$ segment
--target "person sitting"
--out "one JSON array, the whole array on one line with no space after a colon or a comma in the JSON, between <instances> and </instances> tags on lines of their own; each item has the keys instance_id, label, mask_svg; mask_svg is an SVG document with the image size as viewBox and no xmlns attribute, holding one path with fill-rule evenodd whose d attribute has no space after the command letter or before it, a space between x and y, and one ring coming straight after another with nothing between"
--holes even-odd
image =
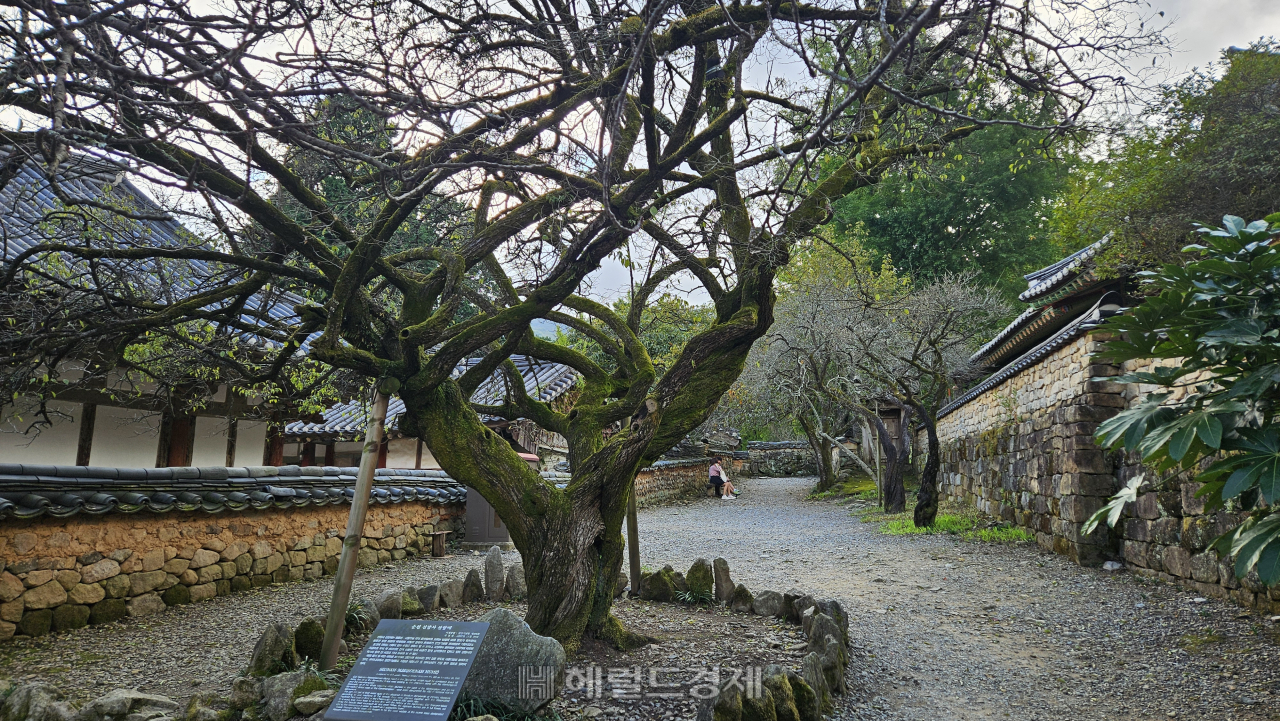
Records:
<instances>
[{"instance_id":1,"label":"person sitting","mask_svg":"<svg viewBox=\"0 0 1280 721\"><path fill-rule=\"evenodd\" d=\"M713 458L713 462L709 469L709 481L711 486L714 486L716 495L725 500L735 498L736 492L732 484L729 480L721 465L721 458L717 456Z\"/></svg>"}]
</instances>

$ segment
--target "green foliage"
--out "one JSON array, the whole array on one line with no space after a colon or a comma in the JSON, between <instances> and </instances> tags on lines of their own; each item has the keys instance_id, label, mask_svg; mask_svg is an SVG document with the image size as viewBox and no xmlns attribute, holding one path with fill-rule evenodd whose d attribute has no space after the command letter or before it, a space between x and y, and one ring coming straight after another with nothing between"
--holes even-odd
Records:
<instances>
[{"instance_id":1,"label":"green foliage","mask_svg":"<svg viewBox=\"0 0 1280 721\"><path fill-rule=\"evenodd\" d=\"M500 721L562 721L562 717L555 709L548 706L541 715L514 709L494 700L481 700L475 697L468 696L458 699L449 716L449 721L460 721L488 715L496 717Z\"/></svg>"},{"instance_id":2,"label":"green foliage","mask_svg":"<svg viewBox=\"0 0 1280 721\"><path fill-rule=\"evenodd\" d=\"M1280 81L1280 45L1273 42L1255 44L1249 51L1225 53L1226 68L1220 79L1202 71L1164 90L1163 101L1143 119L1142 129L1109 148L1104 159L1079 164L1074 170L1065 196L1052 221L1055 238L1066 248L1082 248L1111 232L1113 240L1099 258L1099 269L1108 274L1125 267L1149 267L1179 260L1193 222L1210 220L1227 207L1246 217L1260 217L1280 207L1280 114L1275 111L1276 84Z\"/></svg>"},{"instance_id":3,"label":"green foliage","mask_svg":"<svg viewBox=\"0 0 1280 721\"><path fill-rule=\"evenodd\" d=\"M948 514L938 514L934 526L922 527L916 526L911 518L899 518L882 523L879 530L886 535L910 535L944 533L953 535L965 533L974 527L974 519Z\"/></svg>"},{"instance_id":4,"label":"green foliage","mask_svg":"<svg viewBox=\"0 0 1280 721\"><path fill-rule=\"evenodd\" d=\"M965 534L966 538L975 537L979 541L991 543L1014 543L1034 541L1034 535L1022 527L1007 525L1001 525L988 528L982 528Z\"/></svg>"},{"instance_id":5,"label":"green foliage","mask_svg":"<svg viewBox=\"0 0 1280 721\"><path fill-rule=\"evenodd\" d=\"M683 591L677 590L675 593L676 600L682 603L690 605L712 605L714 602L714 597L712 593L705 591L693 591L695 590Z\"/></svg>"},{"instance_id":6,"label":"green foliage","mask_svg":"<svg viewBox=\"0 0 1280 721\"><path fill-rule=\"evenodd\" d=\"M674 295L664 294L649 299L642 311L637 336L648 352L657 376L661 377L676 360L690 339L715 323L715 309L709 305L694 305ZM557 328L556 343L568 346L585 354L593 361L609 372L616 370L616 361L586 335L574 329L563 331ZM625 319L631 309L627 299L621 298L614 302L613 311ZM583 321L603 330L606 326L598 319L590 318Z\"/></svg>"},{"instance_id":7,"label":"green foliage","mask_svg":"<svg viewBox=\"0 0 1280 721\"><path fill-rule=\"evenodd\" d=\"M864 244L876 266L888 262L921 283L949 273L975 271L977 284L998 287L1007 300L1013 301L1026 287L1021 275L1051 263L1062 255L1051 239L1048 224L1054 199L1066 188L1067 173L1075 160L1052 158L1036 151L1040 139L1035 131L1004 125L985 128L921 163L925 166L888 175L879 184L859 190L833 204L834 218L843 230L860 224L865 232Z\"/></svg>"},{"instance_id":8,"label":"green foliage","mask_svg":"<svg viewBox=\"0 0 1280 721\"><path fill-rule=\"evenodd\" d=\"M360 599L349 601L348 608L345 617L344 626L348 634L354 631L363 630L367 623L372 619L370 615Z\"/></svg>"},{"instance_id":9,"label":"green foliage","mask_svg":"<svg viewBox=\"0 0 1280 721\"><path fill-rule=\"evenodd\" d=\"M1222 229L1199 228L1207 242L1182 249L1199 259L1139 275L1152 295L1133 311L1110 319L1102 328L1124 334L1122 339L1107 342L1103 357L1119 362L1147 359L1166 360L1167 364L1105 380L1152 385L1160 389L1099 426L1096 436L1101 445L1136 452L1156 473L1202 468L1195 480L1205 485L1197 494L1205 499L1206 511L1232 505L1251 514L1234 530L1217 539L1212 546L1221 555L1234 555L1237 577L1255 569L1265 585L1280 582L1280 470L1280 425L1275 423L1280 392L1280 250L1273 244L1280 235L1279 214L1248 224L1236 216L1225 216ZM1136 478L1085 524L1086 534L1104 520L1111 526L1119 521L1124 503L1134 500L1146 481Z\"/></svg>"}]
</instances>

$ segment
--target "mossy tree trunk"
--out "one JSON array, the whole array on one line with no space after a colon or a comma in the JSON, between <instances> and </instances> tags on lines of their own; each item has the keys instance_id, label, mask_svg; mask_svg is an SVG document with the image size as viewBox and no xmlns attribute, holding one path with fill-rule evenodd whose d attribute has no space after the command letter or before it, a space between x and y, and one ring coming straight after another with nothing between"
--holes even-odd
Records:
<instances>
[{"instance_id":1,"label":"mossy tree trunk","mask_svg":"<svg viewBox=\"0 0 1280 721\"><path fill-rule=\"evenodd\" d=\"M882 419L876 414L864 412L864 416L876 427L876 434L884 454L884 467L882 488L883 510L887 513L904 513L906 503L905 474L909 461L911 447L909 429L911 418L911 411L908 406L902 409L899 438L895 441L890 435Z\"/></svg>"},{"instance_id":2,"label":"mossy tree trunk","mask_svg":"<svg viewBox=\"0 0 1280 721\"><path fill-rule=\"evenodd\" d=\"M926 430L927 444L927 455L920 479L920 486L917 497L917 504L914 510L914 524L918 527L932 526L935 522L939 506L938 477L940 466L940 446L936 429L936 420L928 409L917 407L921 426Z\"/></svg>"}]
</instances>

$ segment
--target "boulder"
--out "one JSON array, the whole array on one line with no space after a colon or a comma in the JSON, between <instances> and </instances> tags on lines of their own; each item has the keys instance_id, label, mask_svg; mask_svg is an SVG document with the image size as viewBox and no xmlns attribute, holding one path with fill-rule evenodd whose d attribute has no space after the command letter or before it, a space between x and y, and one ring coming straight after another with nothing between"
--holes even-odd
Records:
<instances>
[{"instance_id":1,"label":"boulder","mask_svg":"<svg viewBox=\"0 0 1280 721\"><path fill-rule=\"evenodd\" d=\"M399 590L390 590L382 592L377 598L376 603L379 619L400 619L402 615L402 608L403 592Z\"/></svg>"},{"instance_id":2,"label":"boulder","mask_svg":"<svg viewBox=\"0 0 1280 721\"><path fill-rule=\"evenodd\" d=\"M562 690L567 655L560 643L554 639L537 635L520 617L505 608L496 608L475 620L490 624L469 675L464 683L462 694L484 701L495 701L529 715L545 705ZM521 684L520 670L521 666L547 670L550 693L536 694L529 683ZM526 693L519 693L522 684Z\"/></svg>"},{"instance_id":3,"label":"boulder","mask_svg":"<svg viewBox=\"0 0 1280 721\"><path fill-rule=\"evenodd\" d=\"M376 602L370 599L363 598L355 601L355 618L353 619L351 613L348 614L348 620L355 620L358 622L350 623L350 630L356 632L365 632L372 631L378 624L381 619Z\"/></svg>"},{"instance_id":4,"label":"boulder","mask_svg":"<svg viewBox=\"0 0 1280 721\"><path fill-rule=\"evenodd\" d=\"M102 583L105 593L108 598L124 598L128 596L130 586L129 577L124 575L115 575Z\"/></svg>"},{"instance_id":5,"label":"boulder","mask_svg":"<svg viewBox=\"0 0 1280 721\"><path fill-rule=\"evenodd\" d=\"M262 679L248 676L243 676L233 679L229 701L230 707L235 710L242 710L252 708L262 699Z\"/></svg>"},{"instance_id":6,"label":"boulder","mask_svg":"<svg viewBox=\"0 0 1280 721\"><path fill-rule=\"evenodd\" d=\"M785 670L776 665L770 665L763 670L762 677L762 686L770 692L774 707L774 714L776 721L800 721L799 713L796 706L796 699Z\"/></svg>"},{"instance_id":7,"label":"boulder","mask_svg":"<svg viewBox=\"0 0 1280 721\"><path fill-rule=\"evenodd\" d=\"M187 604L192 601L190 587L179 584L171 587L164 592L161 597L164 602L167 606L171 606Z\"/></svg>"},{"instance_id":8,"label":"boulder","mask_svg":"<svg viewBox=\"0 0 1280 721\"><path fill-rule=\"evenodd\" d=\"M727 604L734 593L735 585L731 579L729 565L726 559L719 557L713 560L714 592L717 603Z\"/></svg>"},{"instance_id":9,"label":"boulder","mask_svg":"<svg viewBox=\"0 0 1280 721\"><path fill-rule=\"evenodd\" d=\"M8 603L14 600L21 596L25 589L23 582L14 575L6 571L0 571L0 602Z\"/></svg>"},{"instance_id":10,"label":"boulder","mask_svg":"<svg viewBox=\"0 0 1280 721\"><path fill-rule=\"evenodd\" d=\"M262 680L263 711L270 721L285 721L294 715L294 700L318 691L326 690L328 687L325 681L310 671L298 670L267 677Z\"/></svg>"},{"instance_id":11,"label":"boulder","mask_svg":"<svg viewBox=\"0 0 1280 721\"><path fill-rule=\"evenodd\" d=\"M614 593L613 597L616 599L621 597L625 592L630 583L627 574L620 572L616 580L615 585Z\"/></svg>"},{"instance_id":12,"label":"boulder","mask_svg":"<svg viewBox=\"0 0 1280 721\"><path fill-rule=\"evenodd\" d=\"M221 700L217 695L209 693L203 694L197 693L191 697L183 714L182 721L218 721L219 713L213 706L218 705Z\"/></svg>"},{"instance_id":13,"label":"boulder","mask_svg":"<svg viewBox=\"0 0 1280 721\"><path fill-rule=\"evenodd\" d=\"M824 714L830 711L833 706L831 698L831 692L827 683L822 656L815 652L810 652L803 657L800 666L800 674L813 693L818 709Z\"/></svg>"},{"instance_id":14,"label":"boulder","mask_svg":"<svg viewBox=\"0 0 1280 721\"><path fill-rule=\"evenodd\" d=\"M91 612L89 607L85 605L65 604L54 609L51 623L53 631L62 631L78 629L87 626Z\"/></svg>"},{"instance_id":15,"label":"boulder","mask_svg":"<svg viewBox=\"0 0 1280 721\"><path fill-rule=\"evenodd\" d=\"M699 721L742 721L743 697L740 687L733 685L725 685L715 697L703 701L700 706L697 717Z\"/></svg>"},{"instance_id":16,"label":"boulder","mask_svg":"<svg viewBox=\"0 0 1280 721\"><path fill-rule=\"evenodd\" d=\"M168 574L161 570L134 573L129 575L129 590L128 595L133 596L138 596L154 590L162 584L166 579Z\"/></svg>"},{"instance_id":17,"label":"boulder","mask_svg":"<svg viewBox=\"0 0 1280 721\"><path fill-rule=\"evenodd\" d=\"M179 704L164 696L143 693L134 689L116 689L103 696L86 703L80 710L76 717L76 721L130 721L168 716L179 708Z\"/></svg>"},{"instance_id":18,"label":"boulder","mask_svg":"<svg viewBox=\"0 0 1280 721\"><path fill-rule=\"evenodd\" d=\"M812 686L805 680L803 676L792 670L787 670L787 678L795 700L795 704L799 721L822 721L823 715L818 697Z\"/></svg>"},{"instance_id":19,"label":"boulder","mask_svg":"<svg viewBox=\"0 0 1280 721\"><path fill-rule=\"evenodd\" d=\"M296 653L300 659L310 659L319 662L325 631L322 619L308 618L301 622L294 632L294 644Z\"/></svg>"},{"instance_id":20,"label":"boulder","mask_svg":"<svg viewBox=\"0 0 1280 721\"><path fill-rule=\"evenodd\" d=\"M508 567L505 575L503 587L505 598L512 600L523 600L527 594L527 588L523 565L520 561Z\"/></svg>"},{"instance_id":21,"label":"boulder","mask_svg":"<svg viewBox=\"0 0 1280 721\"><path fill-rule=\"evenodd\" d=\"M800 624L805 613L808 609L816 607L816 600L810 595L806 594L795 599L789 608L787 618L793 623Z\"/></svg>"},{"instance_id":22,"label":"boulder","mask_svg":"<svg viewBox=\"0 0 1280 721\"><path fill-rule=\"evenodd\" d=\"M664 567L661 571L642 574L640 586L640 598L644 600L666 602L674 601L676 589L673 569L669 565Z\"/></svg>"},{"instance_id":23,"label":"boulder","mask_svg":"<svg viewBox=\"0 0 1280 721\"><path fill-rule=\"evenodd\" d=\"M105 592L102 586L98 584L85 584L81 583L76 586L69 592L68 597L70 602L83 605L92 605L97 603L105 598Z\"/></svg>"},{"instance_id":24,"label":"boulder","mask_svg":"<svg viewBox=\"0 0 1280 721\"><path fill-rule=\"evenodd\" d=\"M781 617L782 613L784 596L772 590L766 590L760 592L754 596L752 603L752 612L758 615L769 617Z\"/></svg>"},{"instance_id":25,"label":"boulder","mask_svg":"<svg viewBox=\"0 0 1280 721\"><path fill-rule=\"evenodd\" d=\"M423 612L423 607L417 595L417 589L410 587L402 591L401 606L401 617L407 617L420 616Z\"/></svg>"},{"instance_id":26,"label":"boulder","mask_svg":"<svg viewBox=\"0 0 1280 721\"><path fill-rule=\"evenodd\" d=\"M295 668L298 662L293 631L284 623L275 623L268 626L256 644L246 673L252 676L265 677Z\"/></svg>"},{"instance_id":27,"label":"boulder","mask_svg":"<svg viewBox=\"0 0 1280 721\"><path fill-rule=\"evenodd\" d=\"M457 579L443 583L439 587L439 598L441 606L448 608L459 608L462 604L462 595L464 582Z\"/></svg>"},{"instance_id":28,"label":"boulder","mask_svg":"<svg viewBox=\"0 0 1280 721\"><path fill-rule=\"evenodd\" d=\"M430 614L436 612L440 606L441 600L440 585L432 585L418 589L417 594L418 600L424 614Z\"/></svg>"},{"instance_id":29,"label":"boulder","mask_svg":"<svg viewBox=\"0 0 1280 721\"><path fill-rule=\"evenodd\" d=\"M62 693L52 686L41 683L24 683L14 687L0 707L0 721L71 721L77 714L68 703L64 702Z\"/></svg>"},{"instance_id":30,"label":"boulder","mask_svg":"<svg viewBox=\"0 0 1280 721\"><path fill-rule=\"evenodd\" d=\"M734 588L727 602L730 609L735 612L742 613L748 613L752 612L754 599L749 590L743 584L737 584Z\"/></svg>"},{"instance_id":31,"label":"boulder","mask_svg":"<svg viewBox=\"0 0 1280 721\"><path fill-rule=\"evenodd\" d=\"M689 593L690 589L689 585L683 573L673 570L672 577L674 585L676 591L682 593Z\"/></svg>"},{"instance_id":32,"label":"boulder","mask_svg":"<svg viewBox=\"0 0 1280 721\"><path fill-rule=\"evenodd\" d=\"M465 604L478 600L484 597L484 589L479 571L473 568L468 573L463 583L461 602Z\"/></svg>"},{"instance_id":33,"label":"boulder","mask_svg":"<svg viewBox=\"0 0 1280 721\"><path fill-rule=\"evenodd\" d=\"M57 580L51 580L39 586L27 589L22 597L26 609L35 610L53 608L66 603L68 596L65 588Z\"/></svg>"},{"instance_id":34,"label":"boulder","mask_svg":"<svg viewBox=\"0 0 1280 721\"><path fill-rule=\"evenodd\" d=\"M848 617L839 602L833 599L828 599L818 602L816 608L836 621L840 629L840 633L839 637L842 644L847 648L848 642Z\"/></svg>"},{"instance_id":35,"label":"boulder","mask_svg":"<svg viewBox=\"0 0 1280 721\"><path fill-rule=\"evenodd\" d=\"M296 711L301 715L310 716L329 706L336 694L336 691L328 689L313 692L295 699L293 703Z\"/></svg>"},{"instance_id":36,"label":"boulder","mask_svg":"<svg viewBox=\"0 0 1280 721\"><path fill-rule=\"evenodd\" d=\"M775 703L771 691L766 687L761 686L756 694L743 694L741 721L777 721Z\"/></svg>"},{"instance_id":37,"label":"boulder","mask_svg":"<svg viewBox=\"0 0 1280 721\"><path fill-rule=\"evenodd\" d=\"M838 695L846 694L845 671L847 658L842 645L835 635L828 633L824 637L824 649L820 655L824 677L828 688L831 693ZM827 618L825 614L821 614L821 618Z\"/></svg>"},{"instance_id":38,"label":"boulder","mask_svg":"<svg viewBox=\"0 0 1280 721\"><path fill-rule=\"evenodd\" d=\"M690 593L697 599L703 599L710 600L714 598L714 576L711 564L704 558L697 558L690 568L686 577Z\"/></svg>"},{"instance_id":39,"label":"boulder","mask_svg":"<svg viewBox=\"0 0 1280 721\"><path fill-rule=\"evenodd\" d=\"M494 602L502 600L505 580L502 553L499 547L494 545L489 550L486 555L484 567L484 576L485 598Z\"/></svg>"},{"instance_id":40,"label":"boulder","mask_svg":"<svg viewBox=\"0 0 1280 721\"><path fill-rule=\"evenodd\" d=\"M825 613L818 612L812 615L805 633L809 636L807 650L822 652L826 647L826 637L831 636L840 644L841 660L845 661L843 635L837 622Z\"/></svg>"},{"instance_id":41,"label":"boulder","mask_svg":"<svg viewBox=\"0 0 1280 721\"><path fill-rule=\"evenodd\" d=\"M120 566L116 561L109 559L103 559L84 567L80 570L82 583L91 584L120 575Z\"/></svg>"},{"instance_id":42,"label":"boulder","mask_svg":"<svg viewBox=\"0 0 1280 721\"><path fill-rule=\"evenodd\" d=\"M130 599L126 604L129 616L134 617L140 617L150 615L164 611L166 607L164 602L159 595L153 594L147 594Z\"/></svg>"},{"instance_id":43,"label":"boulder","mask_svg":"<svg viewBox=\"0 0 1280 721\"><path fill-rule=\"evenodd\" d=\"M91 607L89 622L92 626L117 621L127 616L128 612L126 603L123 599L114 598L101 601Z\"/></svg>"},{"instance_id":44,"label":"boulder","mask_svg":"<svg viewBox=\"0 0 1280 721\"><path fill-rule=\"evenodd\" d=\"M54 611L50 609L43 609L34 611L27 611L16 625L16 632L30 636L42 636L50 633Z\"/></svg>"},{"instance_id":45,"label":"boulder","mask_svg":"<svg viewBox=\"0 0 1280 721\"><path fill-rule=\"evenodd\" d=\"M807 594L805 592L793 587L782 594L783 598L782 607L779 616L793 623L798 623L799 619L798 615L793 615L794 602Z\"/></svg>"}]
</instances>

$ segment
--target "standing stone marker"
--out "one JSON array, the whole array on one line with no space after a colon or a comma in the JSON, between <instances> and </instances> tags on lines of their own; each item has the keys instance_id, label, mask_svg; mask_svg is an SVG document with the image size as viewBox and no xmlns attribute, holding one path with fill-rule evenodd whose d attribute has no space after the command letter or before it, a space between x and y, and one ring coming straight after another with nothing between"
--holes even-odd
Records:
<instances>
[{"instance_id":1,"label":"standing stone marker","mask_svg":"<svg viewBox=\"0 0 1280 721\"><path fill-rule=\"evenodd\" d=\"M487 622L462 622L427 620L381 620L325 714L326 721L446 721L452 709L489 626Z\"/></svg>"}]
</instances>

